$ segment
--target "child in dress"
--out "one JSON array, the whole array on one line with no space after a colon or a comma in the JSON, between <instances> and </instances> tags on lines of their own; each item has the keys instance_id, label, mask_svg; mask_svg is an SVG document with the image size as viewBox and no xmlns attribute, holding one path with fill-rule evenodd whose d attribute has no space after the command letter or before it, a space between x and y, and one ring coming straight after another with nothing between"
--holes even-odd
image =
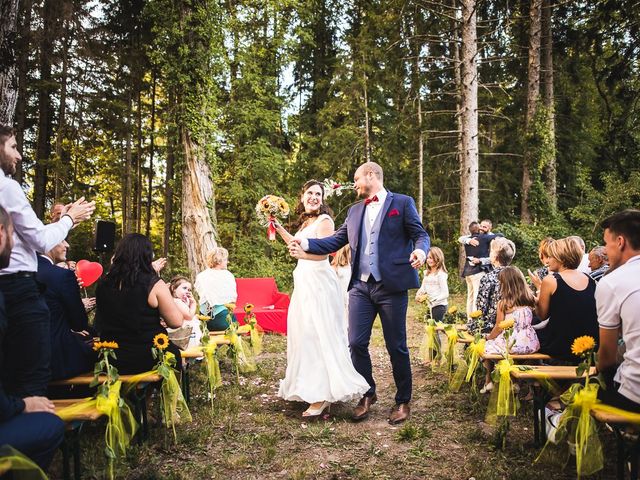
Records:
<instances>
[{"instance_id":1,"label":"child in dress","mask_svg":"<svg viewBox=\"0 0 640 480\"><path fill-rule=\"evenodd\" d=\"M182 276L176 276L170 282L169 289L179 310L184 316L183 326L177 329L168 329L169 337L183 349L199 345L202 334L200 327L200 322L195 316L197 304L192 294L192 285L186 277Z\"/></svg>"},{"instance_id":2,"label":"child in dress","mask_svg":"<svg viewBox=\"0 0 640 480\"><path fill-rule=\"evenodd\" d=\"M508 346L510 354L528 354L536 352L541 346L535 331L532 326L533 315L532 310L535 306L535 299L526 282L524 275L517 267L507 266L499 273L498 277L501 299L498 303L496 323L492 330L486 337L485 353L505 355L507 347L505 333L500 324L505 320L514 320ZM484 360L486 372L485 386L481 389L481 393L485 393L494 389L491 380L492 361Z\"/></svg>"},{"instance_id":3,"label":"child in dress","mask_svg":"<svg viewBox=\"0 0 640 480\"><path fill-rule=\"evenodd\" d=\"M441 322L447 309L449 293L447 281L448 275L444 259L444 255L441 249L437 247L431 247L427 256L425 272L422 284L415 297L416 301L421 303L426 301L430 310L431 318Z\"/></svg>"},{"instance_id":4,"label":"child in dress","mask_svg":"<svg viewBox=\"0 0 640 480\"><path fill-rule=\"evenodd\" d=\"M343 295L343 300L345 308L345 329L348 322L348 301L349 297L348 292L348 288L352 273L351 266L351 253L349 245L345 245L335 253L331 262L331 265L336 272Z\"/></svg>"}]
</instances>

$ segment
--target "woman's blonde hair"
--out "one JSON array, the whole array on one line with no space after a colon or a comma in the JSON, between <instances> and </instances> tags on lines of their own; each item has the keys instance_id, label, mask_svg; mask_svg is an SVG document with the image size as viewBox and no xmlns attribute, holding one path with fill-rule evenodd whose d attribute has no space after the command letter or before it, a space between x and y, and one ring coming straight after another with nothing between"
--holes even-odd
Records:
<instances>
[{"instance_id":1,"label":"woman's blonde hair","mask_svg":"<svg viewBox=\"0 0 640 480\"><path fill-rule=\"evenodd\" d=\"M507 266L498 273L498 279L500 287L500 296L505 310L509 310L516 307L535 307L535 299L533 294L528 286L525 278L522 272L518 267L512 266Z\"/></svg>"},{"instance_id":2,"label":"woman's blonde hair","mask_svg":"<svg viewBox=\"0 0 640 480\"><path fill-rule=\"evenodd\" d=\"M580 245L572 238L568 237L551 242L548 248L548 256L555 259L567 269L577 269L581 262L583 254Z\"/></svg>"},{"instance_id":3,"label":"woman's blonde hair","mask_svg":"<svg viewBox=\"0 0 640 480\"><path fill-rule=\"evenodd\" d=\"M543 257L548 257L549 255L548 251L549 245L555 240L551 237L545 237L540 241L538 251L541 262Z\"/></svg>"},{"instance_id":4,"label":"woman's blonde hair","mask_svg":"<svg viewBox=\"0 0 640 480\"><path fill-rule=\"evenodd\" d=\"M514 257L516 252L515 244L510 240L504 237L497 237L491 241L490 248L490 258L494 258L502 266L509 266Z\"/></svg>"},{"instance_id":5,"label":"woman's blonde hair","mask_svg":"<svg viewBox=\"0 0 640 480\"><path fill-rule=\"evenodd\" d=\"M345 245L345 246L339 249L334 256L331 265L335 267L343 267L351 264L351 251L349 245Z\"/></svg>"},{"instance_id":6,"label":"woman's blonde hair","mask_svg":"<svg viewBox=\"0 0 640 480\"><path fill-rule=\"evenodd\" d=\"M435 264L433 268L434 273L440 270L447 273L443 251L437 247L431 247L429 251L428 256L430 253ZM431 268L425 262L426 266L427 273L431 273Z\"/></svg>"},{"instance_id":7,"label":"woman's blonde hair","mask_svg":"<svg viewBox=\"0 0 640 480\"><path fill-rule=\"evenodd\" d=\"M222 247L217 247L212 250L207 254L206 258L207 266L210 268L214 268L228 258L229 255L228 250Z\"/></svg>"}]
</instances>

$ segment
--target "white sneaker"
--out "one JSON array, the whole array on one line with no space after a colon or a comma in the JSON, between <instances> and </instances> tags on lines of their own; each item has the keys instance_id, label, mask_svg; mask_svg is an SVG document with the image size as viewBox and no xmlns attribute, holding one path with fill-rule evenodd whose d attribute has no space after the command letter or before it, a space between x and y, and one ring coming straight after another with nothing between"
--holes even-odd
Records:
<instances>
[{"instance_id":1,"label":"white sneaker","mask_svg":"<svg viewBox=\"0 0 640 480\"><path fill-rule=\"evenodd\" d=\"M494 386L492 382L490 382L486 384L485 385L480 391L481 394L484 394L489 392L492 391Z\"/></svg>"}]
</instances>

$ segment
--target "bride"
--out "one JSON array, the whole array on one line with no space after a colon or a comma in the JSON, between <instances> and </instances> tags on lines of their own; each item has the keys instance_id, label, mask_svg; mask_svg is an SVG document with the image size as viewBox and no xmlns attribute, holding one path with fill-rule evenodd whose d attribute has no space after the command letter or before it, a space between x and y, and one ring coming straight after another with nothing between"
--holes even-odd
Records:
<instances>
[{"instance_id":1,"label":"bride","mask_svg":"<svg viewBox=\"0 0 640 480\"><path fill-rule=\"evenodd\" d=\"M287 364L285 379L280 382L279 396L285 400L308 402L311 406L301 415L306 418L320 416L334 402L343 402L359 399L370 387L364 378L355 370L350 357L344 322L343 297L335 270L331 268L326 255L303 254L293 272L294 288L288 313ZM334 234L334 223L329 209L324 203L324 189L322 184L314 179L304 184L300 201L295 211L300 214L298 232L293 236L280 225L276 224L277 232L287 244L294 238L322 238Z\"/></svg>"}]
</instances>

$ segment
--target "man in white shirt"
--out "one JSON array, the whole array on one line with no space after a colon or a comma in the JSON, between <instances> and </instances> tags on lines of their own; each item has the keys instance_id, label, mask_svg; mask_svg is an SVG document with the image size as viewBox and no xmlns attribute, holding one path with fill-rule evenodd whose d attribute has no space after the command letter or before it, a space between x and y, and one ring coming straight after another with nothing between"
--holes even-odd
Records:
<instances>
[{"instance_id":1,"label":"man in white shirt","mask_svg":"<svg viewBox=\"0 0 640 480\"><path fill-rule=\"evenodd\" d=\"M640 210L629 209L613 215L604 220L601 225L604 230L605 249L609 260L610 270L599 282L595 293L598 313L599 331L598 369L605 377L608 389L599 391L599 397L603 402L623 409L640 413L640 218ZM616 361L620 332L626 347L623 362L618 366Z\"/></svg>"},{"instance_id":2,"label":"man in white shirt","mask_svg":"<svg viewBox=\"0 0 640 480\"><path fill-rule=\"evenodd\" d=\"M8 327L5 338L5 367L2 372L3 383L7 391L18 396L45 395L50 376L49 312L35 279L37 268L37 252L47 252L62 241L74 225L89 218L95 209L95 202L87 202L82 198L65 207L61 220L46 226L38 219L20 185L8 177L15 173L17 163L21 160L13 128L0 125L0 204L8 211L14 225L13 247L8 268L0 269L0 291L4 295L8 320Z\"/></svg>"}]
</instances>

